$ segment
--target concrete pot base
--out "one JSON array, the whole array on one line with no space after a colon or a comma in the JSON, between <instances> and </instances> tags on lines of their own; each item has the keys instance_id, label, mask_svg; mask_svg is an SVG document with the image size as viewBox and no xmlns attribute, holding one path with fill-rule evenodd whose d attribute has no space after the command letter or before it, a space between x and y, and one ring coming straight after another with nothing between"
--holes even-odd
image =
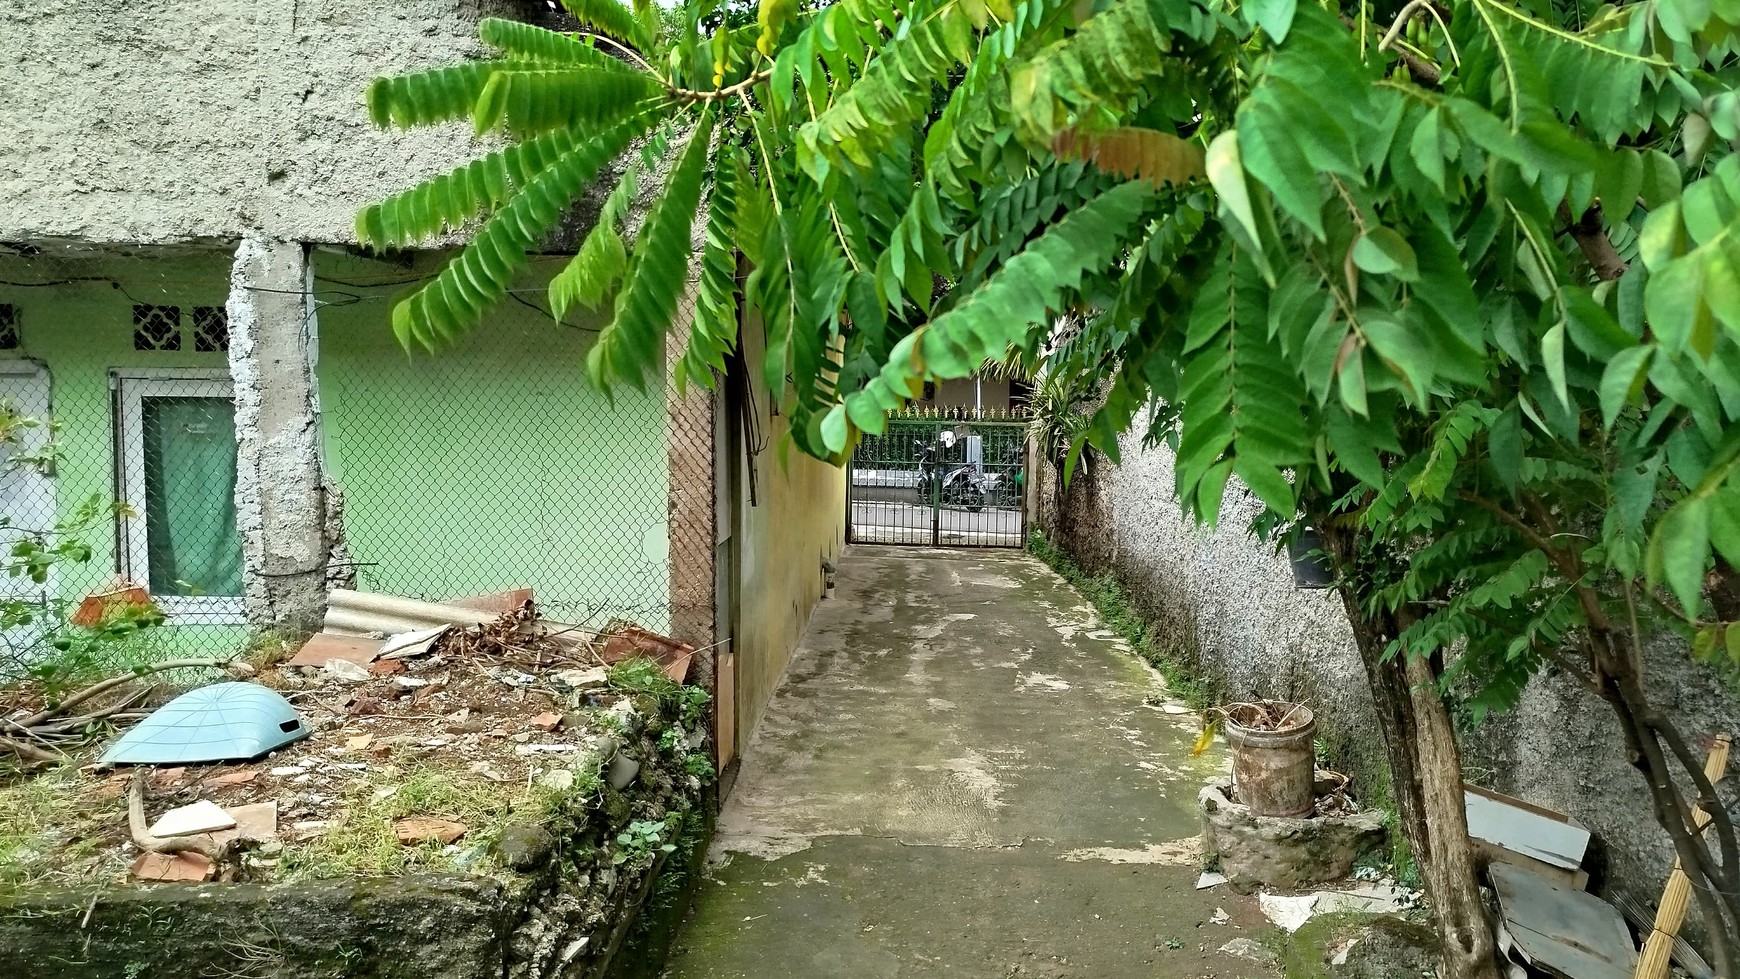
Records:
<instances>
[{"instance_id":1,"label":"concrete pot base","mask_svg":"<svg viewBox=\"0 0 1740 979\"><path fill-rule=\"evenodd\" d=\"M1264 886L1280 888L1303 888L1347 877L1360 857L1382 846L1385 838L1382 814L1371 810L1343 816L1314 815L1300 818L1258 816L1248 807L1233 800L1230 780L1221 780L1205 786L1199 793L1205 851L1219 857L1220 871L1240 890Z\"/></svg>"}]
</instances>

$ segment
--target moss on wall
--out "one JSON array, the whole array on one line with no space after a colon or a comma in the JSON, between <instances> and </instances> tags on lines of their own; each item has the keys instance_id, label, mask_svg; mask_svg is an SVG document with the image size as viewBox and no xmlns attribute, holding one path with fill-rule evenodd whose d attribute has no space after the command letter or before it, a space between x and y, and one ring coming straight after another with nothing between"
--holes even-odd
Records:
<instances>
[{"instance_id":1,"label":"moss on wall","mask_svg":"<svg viewBox=\"0 0 1740 979\"><path fill-rule=\"evenodd\" d=\"M743 522L739 529L740 607L736 642L736 729L739 746L747 743L797 644L824 587L823 560L837 560L844 541L846 506L846 470L805 456L789 444L786 416L773 413L759 369L754 370L751 396L761 425L761 440L750 462L755 468L756 506L748 506L747 483L740 487ZM763 339L758 324L743 330L746 363L761 364Z\"/></svg>"}]
</instances>

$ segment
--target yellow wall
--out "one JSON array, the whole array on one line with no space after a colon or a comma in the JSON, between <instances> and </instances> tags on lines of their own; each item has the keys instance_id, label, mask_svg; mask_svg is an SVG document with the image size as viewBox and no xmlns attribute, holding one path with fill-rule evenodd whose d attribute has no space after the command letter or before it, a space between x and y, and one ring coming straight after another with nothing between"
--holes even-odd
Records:
<instances>
[{"instance_id":1,"label":"yellow wall","mask_svg":"<svg viewBox=\"0 0 1740 979\"><path fill-rule=\"evenodd\" d=\"M846 502L846 470L803 455L789 444L785 416L771 413L768 393L761 379L762 330L753 320L743 330L745 360L750 366L755 412L761 423L761 450L747 460L755 469L756 506L749 506L747 477L739 482L738 558L740 569L735 657L736 665L737 745L746 745L796 646L824 587L823 560L837 561L844 541Z\"/></svg>"}]
</instances>

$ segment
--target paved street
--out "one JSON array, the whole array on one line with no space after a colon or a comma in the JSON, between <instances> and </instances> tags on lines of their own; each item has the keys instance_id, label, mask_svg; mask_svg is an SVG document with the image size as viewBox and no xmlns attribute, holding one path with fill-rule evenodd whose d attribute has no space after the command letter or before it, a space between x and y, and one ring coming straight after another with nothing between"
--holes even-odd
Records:
<instances>
[{"instance_id":1,"label":"paved street","mask_svg":"<svg viewBox=\"0 0 1740 979\"><path fill-rule=\"evenodd\" d=\"M874 502L855 500L851 505L851 540L858 543L909 544L927 544L931 542L932 510L930 506L899 502ZM943 543L1009 546L1020 546L1024 541L1021 515L1018 510L988 508L975 512L959 508L943 507L937 515Z\"/></svg>"}]
</instances>

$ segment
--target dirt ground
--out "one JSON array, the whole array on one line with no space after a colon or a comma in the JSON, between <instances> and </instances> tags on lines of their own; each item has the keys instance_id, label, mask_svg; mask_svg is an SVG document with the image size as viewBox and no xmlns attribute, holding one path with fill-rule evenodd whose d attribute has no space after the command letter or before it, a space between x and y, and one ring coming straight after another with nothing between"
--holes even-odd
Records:
<instances>
[{"instance_id":1,"label":"dirt ground","mask_svg":"<svg viewBox=\"0 0 1740 979\"><path fill-rule=\"evenodd\" d=\"M615 683L636 671L607 673L594 649L571 641L527 640L507 621L492 627L448 633L429 653L352 668L274 665L251 678L285 695L312 734L249 763L151 767L141 786L148 821L172 808L207 799L227 809L275 803L275 829L265 838L236 841L211 875L224 880L266 880L399 872L421 866L487 872L490 842L506 816L535 807L553 807L572 794L596 791L599 764L635 734L627 729L652 712L635 709L636 691ZM92 764L113 735L85 744L68 763L0 788L0 881L19 883L129 882L138 851L131 841L126 810L132 769L110 770Z\"/></svg>"}]
</instances>

